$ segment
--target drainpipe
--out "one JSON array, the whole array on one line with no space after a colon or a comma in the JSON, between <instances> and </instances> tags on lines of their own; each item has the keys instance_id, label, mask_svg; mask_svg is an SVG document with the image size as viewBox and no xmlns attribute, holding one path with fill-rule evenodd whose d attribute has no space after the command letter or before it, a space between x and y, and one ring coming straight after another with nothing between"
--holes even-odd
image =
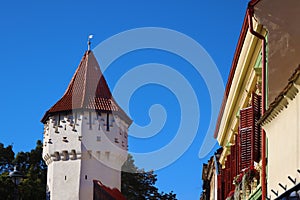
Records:
<instances>
[{"instance_id":1,"label":"drainpipe","mask_svg":"<svg viewBox=\"0 0 300 200\"><path fill-rule=\"evenodd\" d=\"M252 19L254 12L254 6L261 0L253 0L249 2L247 11L247 15L249 26L250 33L257 37L258 38L262 41L262 102L261 115L263 116L265 112L266 108L266 57L266 38L262 35L255 31L254 32ZM261 180L262 194L262 199L265 200L267 196L266 172L266 134L264 130L262 128L261 137L261 142L262 150L261 148L262 164Z\"/></svg>"}]
</instances>

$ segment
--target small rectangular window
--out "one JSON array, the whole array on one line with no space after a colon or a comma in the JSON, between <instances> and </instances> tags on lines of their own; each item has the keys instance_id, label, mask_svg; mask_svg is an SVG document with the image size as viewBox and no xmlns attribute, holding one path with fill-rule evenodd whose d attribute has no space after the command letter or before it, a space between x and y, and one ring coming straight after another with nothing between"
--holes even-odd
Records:
<instances>
[{"instance_id":1,"label":"small rectangular window","mask_svg":"<svg viewBox=\"0 0 300 200\"><path fill-rule=\"evenodd\" d=\"M100 159L101 153L100 151L96 151L97 157L99 159Z\"/></svg>"},{"instance_id":2,"label":"small rectangular window","mask_svg":"<svg viewBox=\"0 0 300 200\"><path fill-rule=\"evenodd\" d=\"M106 159L109 160L109 158L110 152L105 152Z\"/></svg>"},{"instance_id":3,"label":"small rectangular window","mask_svg":"<svg viewBox=\"0 0 300 200\"><path fill-rule=\"evenodd\" d=\"M72 154L71 159L72 160L76 160L77 158L76 150L72 149L74 150L71 150L71 156Z\"/></svg>"},{"instance_id":4,"label":"small rectangular window","mask_svg":"<svg viewBox=\"0 0 300 200\"><path fill-rule=\"evenodd\" d=\"M92 151L90 150L88 151L87 152L89 160L90 159L92 158Z\"/></svg>"},{"instance_id":5,"label":"small rectangular window","mask_svg":"<svg viewBox=\"0 0 300 200\"><path fill-rule=\"evenodd\" d=\"M100 142L101 140L101 136L97 136L97 141Z\"/></svg>"},{"instance_id":6,"label":"small rectangular window","mask_svg":"<svg viewBox=\"0 0 300 200\"><path fill-rule=\"evenodd\" d=\"M54 152L54 161L59 161L60 160L60 156L59 152Z\"/></svg>"},{"instance_id":7,"label":"small rectangular window","mask_svg":"<svg viewBox=\"0 0 300 200\"><path fill-rule=\"evenodd\" d=\"M110 131L110 124L109 117L109 113L107 113L106 127L106 131Z\"/></svg>"},{"instance_id":8,"label":"small rectangular window","mask_svg":"<svg viewBox=\"0 0 300 200\"><path fill-rule=\"evenodd\" d=\"M68 151L64 151L62 152L63 158L61 159L65 161L68 160L69 160L69 155Z\"/></svg>"},{"instance_id":9,"label":"small rectangular window","mask_svg":"<svg viewBox=\"0 0 300 200\"><path fill-rule=\"evenodd\" d=\"M89 129L92 130L92 114L93 113L89 112Z\"/></svg>"}]
</instances>

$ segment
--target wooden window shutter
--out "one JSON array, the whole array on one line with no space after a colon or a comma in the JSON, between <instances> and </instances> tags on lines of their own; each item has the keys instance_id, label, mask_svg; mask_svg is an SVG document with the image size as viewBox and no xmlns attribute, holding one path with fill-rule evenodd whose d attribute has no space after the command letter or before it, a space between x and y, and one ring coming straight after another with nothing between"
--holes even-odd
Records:
<instances>
[{"instance_id":1,"label":"wooden window shutter","mask_svg":"<svg viewBox=\"0 0 300 200\"><path fill-rule=\"evenodd\" d=\"M261 126L257 124L257 123L261 116L261 96L260 96L255 93L253 93L252 96L252 104L254 116L254 121L253 142L254 140L253 147L253 161L258 162L260 161L261 157Z\"/></svg>"},{"instance_id":2,"label":"wooden window shutter","mask_svg":"<svg viewBox=\"0 0 300 200\"><path fill-rule=\"evenodd\" d=\"M222 185L222 198L220 199L224 200L225 198L226 193L225 192L225 183L223 180Z\"/></svg>"},{"instance_id":3,"label":"wooden window shutter","mask_svg":"<svg viewBox=\"0 0 300 200\"><path fill-rule=\"evenodd\" d=\"M230 191L234 190L233 180L236 175L236 149L234 144L232 147L231 145L231 177L230 179L231 187Z\"/></svg>"},{"instance_id":4,"label":"wooden window shutter","mask_svg":"<svg viewBox=\"0 0 300 200\"><path fill-rule=\"evenodd\" d=\"M227 159L228 157L227 164L228 164L227 171L227 195L231 190L231 184L232 186L231 177L231 163L232 165L231 159L231 155L228 155Z\"/></svg>"},{"instance_id":5,"label":"wooden window shutter","mask_svg":"<svg viewBox=\"0 0 300 200\"><path fill-rule=\"evenodd\" d=\"M240 173L241 171L241 144L240 141L241 141L240 137L241 139L240 134L240 130L238 130L238 134L239 132L238 137L238 149L239 147L238 152L238 157L239 155L238 160L239 158L238 162L239 161L238 165L238 169Z\"/></svg>"},{"instance_id":6,"label":"wooden window shutter","mask_svg":"<svg viewBox=\"0 0 300 200\"><path fill-rule=\"evenodd\" d=\"M234 145L232 146L231 147L231 163L232 161L231 166L231 175L232 177L236 176L236 146Z\"/></svg>"},{"instance_id":7,"label":"wooden window shutter","mask_svg":"<svg viewBox=\"0 0 300 200\"><path fill-rule=\"evenodd\" d=\"M239 139L239 135L237 134L234 135L235 139L234 140L235 142L233 146L231 146L232 163L232 173L233 177L234 177L239 174L240 170L239 169L239 141L240 143Z\"/></svg>"},{"instance_id":8,"label":"wooden window shutter","mask_svg":"<svg viewBox=\"0 0 300 200\"><path fill-rule=\"evenodd\" d=\"M234 188L233 182L234 174L234 168L233 164L234 166L232 151L231 154L227 156L227 159L225 163L225 167L224 171L225 173L224 179L225 185L225 196L227 196Z\"/></svg>"},{"instance_id":9,"label":"wooden window shutter","mask_svg":"<svg viewBox=\"0 0 300 200\"><path fill-rule=\"evenodd\" d=\"M260 117L260 108L261 100L260 96L254 93L252 95L252 105L249 107L240 110L240 125L239 130L240 136L239 134L240 140L240 170L242 170L251 166L253 166L254 162L259 162L260 158L260 151L261 144L260 140L261 130L260 126L257 123Z\"/></svg>"},{"instance_id":10,"label":"wooden window shutter","mask_svg":"<svg viewBox=\"0 0 300 200\"><path fill-rule=\"evenodd\" d=\"M230 168L227 167L226 170L226 181L225 179L226 185L226 191L225 189L226 193L225 192L226 196L227 196L230 191L231 186L230 179Z\"/></svg>"},{"instance_id":11,"label":"wooden window shutter","mask_svg":"<svg viewBox=\"0 0 300 200\"><path fill-rule=\"evenodd\" d=\"M217 189L218 187L217 192L217 200L223 200L222 191L223 191L222 184L222 175L220 174L218 174L217 179L218 184L217 185Z\"/></svg>"},{"instance_id":12,"label":"wooden window shutter","mask_svg":"<svg viewBox=\"0 0 300 200\"><path fill-rule=\"evenodd\" d=\"M236 153L235 151L236 155L236 174L237 176L240 172L240 134L236 134L235 137L235 147Z\"/></svg>"}]
</instances>

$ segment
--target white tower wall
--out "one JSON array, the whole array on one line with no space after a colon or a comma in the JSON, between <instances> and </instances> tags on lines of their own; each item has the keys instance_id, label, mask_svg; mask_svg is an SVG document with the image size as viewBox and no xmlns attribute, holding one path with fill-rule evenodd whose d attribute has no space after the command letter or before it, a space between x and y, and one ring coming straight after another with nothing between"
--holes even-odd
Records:
<instances>
[{"instance_id":1,"label":"white tower wall","mask_svg":"<svg viewBox=\"0 0 300 200\"><path fill-rule=\"evenodd\" d=\"M127 158L127 135L128 125L117 114L109 113L103 113L99 114L95 111L86 111L74 111L68 114L59 114L49 117L44 129L44 139L43 158L48 166L47 181L47 187L50 194L50 198L54 200L69 199L80 199L84 200L93 198L93 180L99 180L106 186L113 188L121 189L121 167Z\"/></svg>"}]
</instances>

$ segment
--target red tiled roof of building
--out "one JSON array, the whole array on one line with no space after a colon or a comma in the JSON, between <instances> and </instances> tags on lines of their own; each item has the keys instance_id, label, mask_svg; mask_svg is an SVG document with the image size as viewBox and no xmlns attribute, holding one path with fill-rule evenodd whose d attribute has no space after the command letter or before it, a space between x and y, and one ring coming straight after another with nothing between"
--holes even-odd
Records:
<instances>
[{"instance_id":1,"label":"red tiled roof of building","mask_svg":"<svg viewBox=\"0 0 300 200\"><path fill-rule=\"evenodd\" d=\"M101 181L97 180L93 180L94 184L94 198L92 199L97 200L113 199L116 200L126 200L126 199L122 194L117 188L114 188L112 189L108 187L101 183Z\"/></svg>"},{"instance_id":2,"label":"red tiled roof of building","mask_svg":"<svg viewBox=\"0 0 300 200\"><path fill-rule=\"evenodd\" d=\"M131 124L131 120L119 106L113 98L106 81L101 71L98 63L92 51L86 51L69 85L62 98L47 111L42 120L43 124L47 120L48 116L55 113L74 110L79 109L91 109L99 111L116 112L120 113L125 119L127 121Z\"/></svg>"}]
</instances>

